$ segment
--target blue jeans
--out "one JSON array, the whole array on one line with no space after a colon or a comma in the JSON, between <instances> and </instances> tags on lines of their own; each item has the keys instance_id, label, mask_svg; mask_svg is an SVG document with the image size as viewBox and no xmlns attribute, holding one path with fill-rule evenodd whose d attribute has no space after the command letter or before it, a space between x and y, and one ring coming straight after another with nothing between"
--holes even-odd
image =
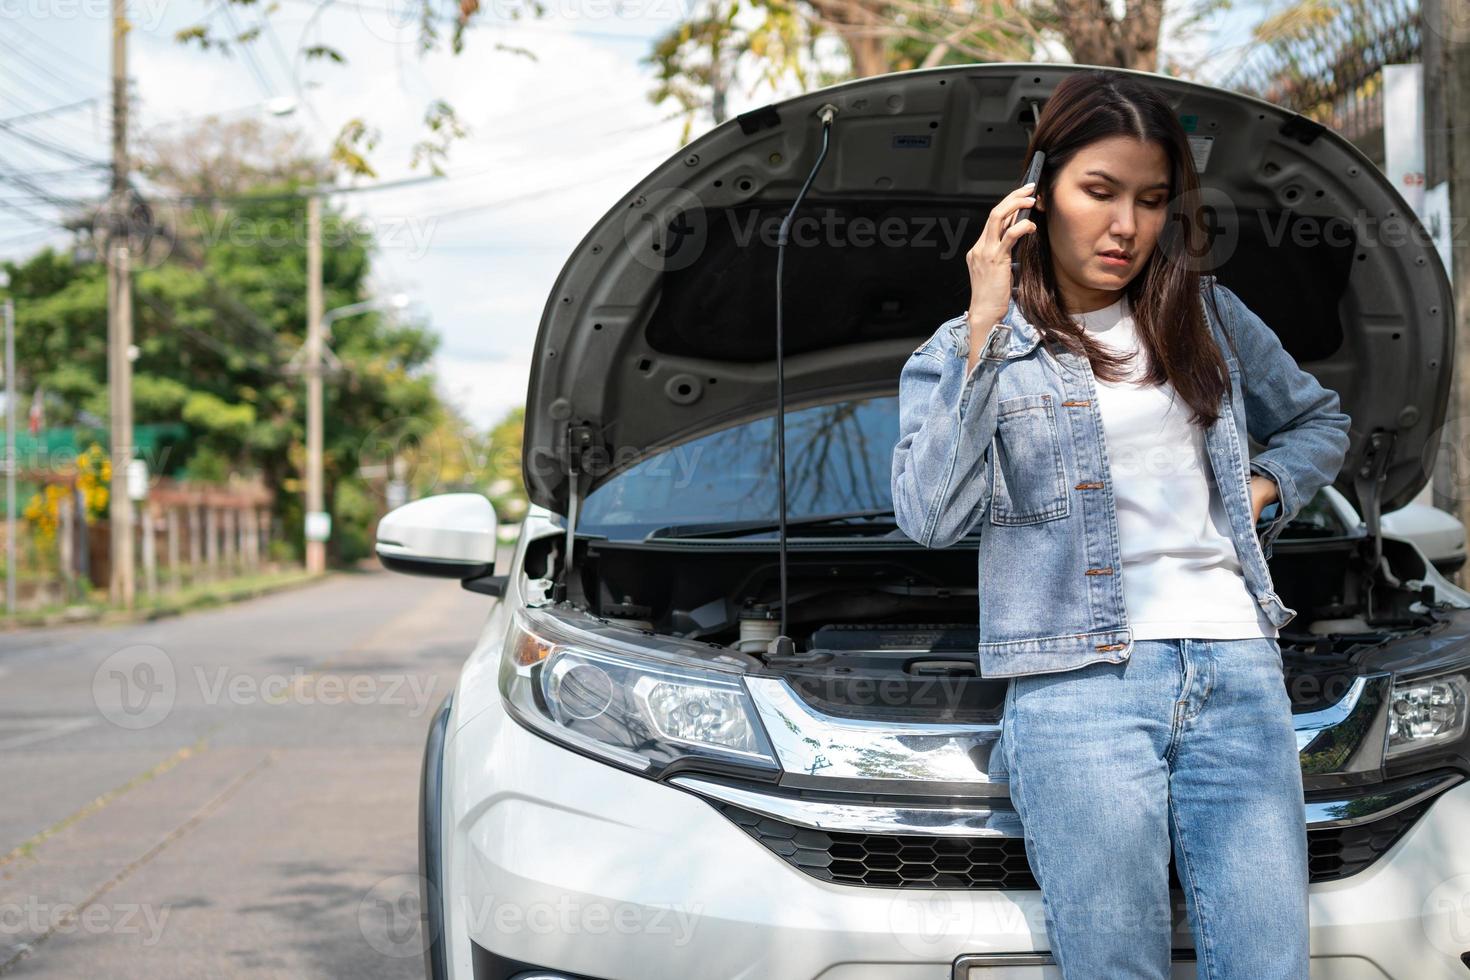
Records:
<instances>
[{"instance_id":1,"label":"blue jeans","mask_svg":"<svg viewBox=\"0 0 1470 980\"><path fill-rule=\"evenodd\" d=\"M1166 980L1170 975L1172 909L1167 866L1172 847L1193 934L1200 980L1308 980L1308 861L1302 777L1278 641L1272 638L1220 639L1138 639L1126 663L1097 662L1073 670L1012 677L1008 686L999 755L1025 836L1028 861L1040 886L1050 948L1065 980Z\"/></svg>"}]
</instances>

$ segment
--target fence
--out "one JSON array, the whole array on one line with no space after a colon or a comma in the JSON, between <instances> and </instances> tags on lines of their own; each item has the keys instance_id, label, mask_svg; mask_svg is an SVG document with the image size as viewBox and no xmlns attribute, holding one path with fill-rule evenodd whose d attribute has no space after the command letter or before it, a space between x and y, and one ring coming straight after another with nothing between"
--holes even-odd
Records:
<instances>
[{"instance_id":1,"label":"fence","mask_svg":"<svg viewBox=\"0 0 1470 980\"><path fill-rule=\"evenodd\" d=\"M1368 151L1382 138L1382 66L1420 60L1420 6L1415 0L1338 0L1327 6L1303 7L1298 21L1276 39L1259 44L1221 84L1294 110L1331 128Z\"/></svg>"},{"instance_id":2,"label":"fence","mask_svg":"<svg viewBox=\"0 0 1470 980\"><path fill-rule=\"evenodd\" d=\"M159 596L205 582L276 570L281 565L271 558L271 543L282 538L272 516L273 493L258 483L220 486L181 483L165 479L152 480L146 498L134 504L134 549L137 593L144 597ZM39 486L26 509L26 518L18 523L20 561L17 580L17 605L24 611L88 599L96 589L105 597L111 574L111 523L96 518L99 502L86 496L92 489L74 477L45 473L30 475L28 482Z\"/></svg>"}]
</instances>

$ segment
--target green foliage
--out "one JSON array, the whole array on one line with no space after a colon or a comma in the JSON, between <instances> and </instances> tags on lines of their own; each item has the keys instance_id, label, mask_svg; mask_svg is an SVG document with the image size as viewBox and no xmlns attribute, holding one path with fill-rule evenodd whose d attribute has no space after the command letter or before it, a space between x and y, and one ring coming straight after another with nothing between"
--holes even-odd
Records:
<instances>
[{"instance_id":1,"label":"green foliage","mask_svg":"<svg viewBox=\"0 0 1470 980\"><path fill-rule=\"evenodd\" d=\"M410 166L415 168L422 161L427 161L433 174L443 176L442 164L446 161L453 142L464 137L469 132L458 118L452 106L443 100L435 100L425 113L424 122L430 134L429 138L419 141L414 146Z\"/></svg>"},{"instance_id":2,"label":"green foliage","mask_svg":"<svg viewBox=\"0 0 1470 980\"><path fill-rule=\"evenodd\" d=\"M133 379L134 417L141 416L151 419L177 418L192 394L187 385L175 379L145 374L135 374Z\"/></svg>"},{"instance_id":3,"label":"green foliage","mask_svg":"<svg viewBox=\"0 0 1470 980\"><path fill-rule=\"evenodd\" d=\"M334 539L338 560L343 563L354 563L374 554L374 544L369 537L369 524L377 515L380 504L360 480L350 480L339 485L333 501L335 519L343 525L334 532Z\"/></svg>"},{"instance_id":4,"label":"green foliage","mask_svg":"<svg viewBox=\"0 0 1470 980\"><path fill-rule=\"evenodd\" d=\"M134 419L137 424L183 421L190 435L168 456L165 476L223 481L232 474L259 475L277 491L276 517L287 535L300 532L305 413L305 376L287 371L287 362L305 337L305 197L289 194L300 182L290 173L265 183L256 172L230 175L262 195L259 199L197 205L166 215L177 241L166 263L134 272ZM427 367L439 340L423 323L395 322L371 313L342 319L333 326L333 348L346 370L325 382L325 470L329 504L335 498L352 502L350 512L333 516L339 541L355 555L375 513L358 505L364 496L356 470L359 446L387 419L436 417L442 411ZM5 264L17 310L16 346L23 391L45 388L47 427L87 422L104 425L109 409L106 381L106 279L102 266L47 249L19 262ZM323 292L328 309L367 299L373 239L341 216L324 209ZM179 181L200 179L198 172L168 174L166 161L150 171Z\"/></svg>"},{"instance_id":5,"label":"green foliage","mask_svg":"<svg viewBox=\"0 0 1470 980\"><path fill-rule=\"evenodd\" d=\"M181 475L187 480L211 483L222 483L227 480L231 470L231 460L220 453L207 447L200 447L190 458Z\"/></svg>"},{"instance_id":6,"label":"green foliage","mask_svg":"<svg viewBox=\"0 0 1470 980\"><path fill-rule=\"evenodd\" d=\"M243 442L256 420L254 408L248 404L228 403L214 395L206 392L195 392L189 395L183 406L182 419L192 427L210 432L214 435L238 439Z\"/></svg>"}]
</instances>

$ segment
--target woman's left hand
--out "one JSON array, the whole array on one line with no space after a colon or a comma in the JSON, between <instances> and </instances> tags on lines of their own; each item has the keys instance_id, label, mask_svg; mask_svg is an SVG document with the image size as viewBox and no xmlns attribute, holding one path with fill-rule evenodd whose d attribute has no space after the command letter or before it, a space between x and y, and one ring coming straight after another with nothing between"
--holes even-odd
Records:
<instances>
[{"instance_id":1,"label":"woman's left hand","mask_svg":"<svg viewBox=\"0 0 1470 980\"><path fill-rule=\"evenodd\" d=\"M1260 474L1252 473L1250 483L1250 490L1252 510L1252 520L1253 524L1258 521L1262 510L1271 503L1279 500L1279 493L1276 483L1271 479Z\"/></svg>"}]
</instances>

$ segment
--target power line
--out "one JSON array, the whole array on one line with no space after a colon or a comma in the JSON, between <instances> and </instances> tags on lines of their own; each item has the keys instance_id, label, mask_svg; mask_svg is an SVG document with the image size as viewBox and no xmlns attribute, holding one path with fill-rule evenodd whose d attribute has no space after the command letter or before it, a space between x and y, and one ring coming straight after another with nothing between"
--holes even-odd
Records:
<instances>
[{"instance_id":1,"label":"power line","mask_svg":"<svg viewBox=\"0 0 1470 980\"><path fill-rule=\"evenodd\" d=\"M12 52L21 60L30 65L43 76L53 79L70 90L74 86L78 86L85 92L92 87L74 78L65 77L44 62L36 58L21 46L0 35L0 46ZM64 97L75 98L75 92L68 92Z\"/></svg>"},{"instance_id":2,"label":"power line","mask_svg":"<svg viewBox=\"0 0 1470 980\"><path fill-rule=\"evenodd\" d=\"M507 167L533 157L544 157L544 151L534 149L517 153L494 161L491 165L464 172L444 174L443 181L453 182L501 172ZM592 135L590 139L599 140L609 137L652 129L664 126L683 113L675 113L654 121L616 128ZM537 130L517 130L512 133L503 134L518 141L528 133ZM540 128L553 128L572 124L568 122ZM383 189L389 189L393 184L382 185ZM649 157L640 157L636 159L652 158L650 153ZM591 155L584 152L583 157ZM384 155L388 155L386 151L381 151Z\"/></svg>"},{"instance_id":3,"label":"power line","mask_svg":"<svg viewBox=\"0 0 1470 980\"><path fill-rule=\"evenodd\" d=\"M157 130L186 125L209 119L223 119L236 114L257 110L261 107L262 103L258 102L184 116L173 116L150 123L143 127L143 131L150 133Z\"/></svg>"},{"instance_id":4,"label":"power line","mask_svg":"<svg viewBox=\"0 0 1470 980\"><path fill-rule=\"evenodd\" d=\"M455 208L422 216L426 220L451 220L505 207L540 198L552 194L566 192L567 187L565 181L550 187L512 196L495 201ZM600 176L580 179L578 184L582 186L616 177L626 177L616 170L610 170ZM634 158L625 163L632 164L656 157L661 159L669 156L665 150L659 150L654 153Z\"/></svg>"},{"instance_id":5,"label":"power line","mask_svg":"<svg viewBox=\"0 0 1470 980\"><path fill-rule=\"evenodd\" d=\"M50 117L65 112L84 106L96 104L102 100L103 96L95 96L82 100L46 109L0 119L0 124L6 124L15 123Z\"/></svg>"},{"instance_id":6,"label":"power line","mask_svg":"<svg viewBox=\"0 0 1470 980\"><path fill-rule=\"evenodd\" d=\"M305 97L305 88L300 77L300 70L305 62L306 36L318 22L332 0L325 0L314 4L316 8L301 29L293 58L290 77L293 88L318 126L325 128L325 123L311 100Z\"/></svg>"},{"instance_id":7,"label":"power line","mask_svg":"<svg viewBox=\"0 0 1470 980\"><path fill-rule=\"evenodd\" d=\"M292 68L290 60L285 54L284 49L274 26L274 22L266 12L262 11L257 27L264 33L287 79L292 75ZM303 94L298 91L296 95L304 101Z\"/></svg>"},{"instance_id":8,"label":"power line","mask_svg":"<svg viewBox=\"0 0 1470 980\"><path fill-rule=\"evenodd\" d=\"M23 120L27 117L42 117L51 115L51 107L41 102L34 101L19 94L21 90L29 92L38 87L27 77L16 72L16 63L0 55L0 75L8 75L15 80L9 85L0 84L0 90L5 91L4 99L21 111ZM85 127L61 118L55 118L50 121L64 128L68 137L94 143L98 138L96 134ZM47 94L49 90L42 89L42 94Z\"/></svg>"},{"instance_id":9,"label":"power line","mask_svg":"<svg viewBox=\"0 0 1470 980\"><path fill-rule=\"evenodd\" d=\"M14 171L22 176L32 179L74 176L91 173L104 172L108 169L106 164L98 164L78 165L70 167L44 170L22 171Z\"/></svg>"},{"instance_id":10,"label":"power line","mask_svg":"<svg viewBox=\"0 0 1470 980\"><path fill-rule=\"evenodd\" d=\"M105 84L108 80L107 73L76 57L59 46L54 44L37 32L31 30L14 18L9 18L7 24L8 28L21 31L37 44L47 49L56 56L71 63L84 71L95 75L98 83Z\"/></svg>"},{"instance_id":11,"label":"power line","mask_svg":"<svg viewBox=\"0 0 1470 980\"><path fill-rule=\"evenodd\" d=\"M14 184L29 192L38 199L59 208L72 208L83 207L90 203L96 203L77 198L65 198L54 195L21 174L0 163L0 180L4 180Z\"/></svg>"},{"instance_id":12,"label":"power line","mask_svg":"<svg viewBox=\"0 0 1470 980\"><path fill-rule=\"evenodd\" d=\"M274 192L231 194L207 194L153 195L152 200L165 203L193 204L208 203L246 203L301 199L314 193L324 196L371 193L436 182L443 179L432 174L371 185L352 187L329 186L316 188L304 187L298 190Z\"/></svg>"},{"instance_id":13,"label":"power line","mask_svg":"<svg viewBox=\"0 0 1470 980\"><path fill-rule=\"evenodd\" d=\"M0 199L0 207L12 211L25 217L31 221L47 225L58 224L53 221L15 204Z\"/></svg>"},{"instance_id":14,"label":"power line","mask_svg":"<svg viewBox=\"0 0 1470 980\"><path fill-rule=\"evenodd\" d=\"M246 63L266 99L272 99L275 94L254 54L254 42L239 40L242 33L233 11L231 0L226 0L221 5L231 29L236 35L235 43L237 47L243 50Z\"/></svg>"},{"instance_id":15,"label":"power line","mask_svg":"<svg viewBox=\"0 0 1470 980\"><path fill-rule=\"evenodd\" d=\"M471 29L478 28L488 30L539 30L545 33L564 33L573 36L650 43L651 37L619 32L603 32L578 30L562 31L549 24L543 25L532 22L519 22L493 21L475 17L468 22L467 27ZM292 2L309 5L320 10L330 6L346 10L384 15L398 18L403 12L386 6L361 2L361 0L329 0L325 3L320 0L292 0ZM430 12L430 20L446 26L452 26L458 21L454 18Z\"/></svg>"},{"instance_id":16,"label":"power line","mask_svg":"<svg viewBox=\"0 0 1470 980\"><path fill-rule=\"evenodd\" d=\"M494 132L502 141L517 140L540 133L578 125L585 121L605 118L623 109L632 109L636 105L647 104L641 97L629 99L624 96L594 103L590 108L584 104L578 107L581 111L572 114L548 118L546 113L538 113L538 125L510 129L497 126L501 116L476 125L482 130ZM398 142L376 148L374 152L383 158L410 150L418 141L410 143Z\"/></svg>"},{"instance_id":17,"label":"power line","mask_svg":"<svg viewBox=\"0 0 1470 980\"><path fill-rule=\"evenodd\" d=\"M71 160L78 163L94 166L107 166L104 162L84 155L60 144L49 141L43 138L22 132L9 123L0 122L0 130L10 135L45 151Z\"/></svg>"},{"instance_id":18,"label":"power line","mask_svg":"<svg viewBox=\"0 0 1470 980\"><path fill-rule=\"evenodd\" d=\"M7 246L30 240L39 239L56 234L59 231L66 231L64 227L57 225L51 228L52 222L44 222L47 227L24 232L20 234L0 239L0 246Z\"/></svg>"}]
</instances>

